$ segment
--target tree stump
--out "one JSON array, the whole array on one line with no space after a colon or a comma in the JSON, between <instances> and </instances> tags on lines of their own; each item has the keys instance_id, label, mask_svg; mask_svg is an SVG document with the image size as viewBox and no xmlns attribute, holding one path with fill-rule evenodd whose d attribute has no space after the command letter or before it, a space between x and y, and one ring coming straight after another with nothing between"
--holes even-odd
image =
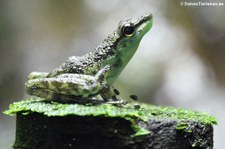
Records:
<instances>
[{"instance_id":1,"label":"tree stump","mask_svg":"<svg viewBox=\"0 0 225 149\"><path fill-rule=\"evenodd\" d=\"M125 105L102 104L96 105L65 104L53 102L46 102L45 100L38 98L35 98L24 101L22 101L11 104L9 110L5 111L6 114L15 115L16 113L16 139L13 148L18 149L67 149L71 148L86 149L137 149L213 149L213 129L212 125L217 123L214 117L202 113L168 107L159 107L142 103L139 103L138 107L136 103L129 103Z\"/></svg>"}]
</instances>

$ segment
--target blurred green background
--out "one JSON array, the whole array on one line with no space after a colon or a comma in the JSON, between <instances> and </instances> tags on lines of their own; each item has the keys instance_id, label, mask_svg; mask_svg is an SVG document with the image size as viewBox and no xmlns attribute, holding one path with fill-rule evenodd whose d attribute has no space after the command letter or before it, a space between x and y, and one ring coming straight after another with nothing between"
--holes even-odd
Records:
<instances>
[{"instance_id":1,"label":"blurred green background","mask_svg":"<svg viewBox=\"0 0 225 149\"><path fill-rule=\"evenodd\" d=\"M205 112L215 116L219 121L219 125L214 127L214 131L215 149L222 149L225 145L225 74L225 0L211 0L211 2L222 2L224 6L181 6L179 0L170 1L168 0L140 0L136 1L130 0L115 0L111 1L101 0L82 0L78 1L66 0L33 0L35 1L21 0L16 1L8 0L0 0L0 111L6 110L10 103L29 97L25 92L24 87L24 83L28 74L33 71L51 71L63 62L70 56L75 55L79 56L91 51L109 34L116 29L118 22L125 17L137 17L149 12L153 13L154 19L153 29L143 38L138 50L117 81L115 87L119 89L123 97L128 99L130 94L134 93L139 96L140 101L158 105L165 105L183 108ZM0 148L5 149L10 148L15 138L15 118L4 115L0 113ZM196 2L196 0L186 0L185 2Z\"/></svg>"}]
</instances>

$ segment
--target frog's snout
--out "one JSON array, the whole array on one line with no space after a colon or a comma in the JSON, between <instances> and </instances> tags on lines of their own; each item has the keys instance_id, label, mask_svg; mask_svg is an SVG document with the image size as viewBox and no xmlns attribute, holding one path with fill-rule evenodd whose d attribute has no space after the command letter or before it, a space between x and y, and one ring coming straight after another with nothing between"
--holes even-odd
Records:
<instances>
[{"instance_id":1,"label":"frog's snout","mask_svg":"<svg viewBox=\"0 0 225 149\"><path fill-rule=\"evenodd\" d=\"M153 17L152 13L149 13L145 15L142 17L146 20L152 20L153 18Z\"/></svg>"}]
</instances>

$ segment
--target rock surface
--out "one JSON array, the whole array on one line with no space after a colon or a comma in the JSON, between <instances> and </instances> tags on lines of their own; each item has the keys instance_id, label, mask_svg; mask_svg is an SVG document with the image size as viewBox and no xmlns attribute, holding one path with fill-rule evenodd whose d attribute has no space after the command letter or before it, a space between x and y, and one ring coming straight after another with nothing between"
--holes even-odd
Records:
<instances>
[{"instance_id":1,"label":"rock surface","mask_svg":"<svg viewBox=\"0 0 225 149\"><path fill-rule=\"evenodd\" d=\"M39 99L30 99L30 100L13 103L10 107L8 111L5 111L6 114L16 114L17 118L16 125L16 139L13 147L16 149L65 149L69 148L90 149L118 149L122 148L133 149L199 149L209 149L213 148L213 129L212 125L216 123L216 119L203 113L168 107L160 107L144 104L140 104L140 108L136 109L134 105L137 105L130 103L129 105L119 106L105 104L97 105L59 104L61 103L47 103L43 100Z\"/></svg>"}]
</instances>

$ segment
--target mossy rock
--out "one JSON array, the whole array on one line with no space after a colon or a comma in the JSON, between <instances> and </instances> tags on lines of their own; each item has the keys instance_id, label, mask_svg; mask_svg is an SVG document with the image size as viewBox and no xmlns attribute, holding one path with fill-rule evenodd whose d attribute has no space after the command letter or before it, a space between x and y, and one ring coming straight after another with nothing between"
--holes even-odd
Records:
<instances>
[{"instance_id":1,"label":"mossy rock","mask_svg":"<svg viewBox=\"0 0 225 149\"><path fill-rule=\"evenodd\" d=\"M90 104L86 105L76 104L65 104L54 102L47 102L40 98L33 98L24 101L16 102L10 105L9 110L3 112L10 115L17 115L17 121L16 140L14 146L15 149L36 148L48 149L52 148L56 149L71 148L114 148L147 148L156 149L161 148L176 149L180 148L185 149L194 148L198 149L213 148L213 129L212 125L217 123L215 118L204 113L197 112L169 107L160 107L142 103L137 106L136 103L129 103L125 105L101 104Z\"/></svg>"}]
</instances>

